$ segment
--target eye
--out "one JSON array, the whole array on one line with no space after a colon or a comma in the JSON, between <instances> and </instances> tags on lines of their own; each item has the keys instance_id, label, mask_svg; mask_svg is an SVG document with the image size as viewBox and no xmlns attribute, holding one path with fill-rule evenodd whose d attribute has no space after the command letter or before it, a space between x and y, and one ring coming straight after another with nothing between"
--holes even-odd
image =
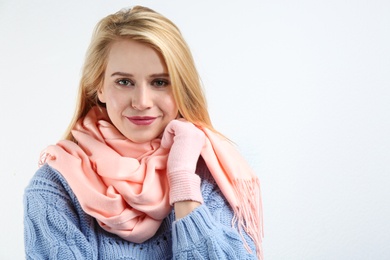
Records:
<instances>
[{"instance_id":1,"label":"eye","mask_svg":"<svg viewBox=\"0 0 390 260\"><path fill-rule=\"evenodd\" d=\"M165 87L169 85L171 83L168 80L164 79L156 79L152 81L152 85L159 88L161 87Z\"/></svg>"},{"instance_id":2,"label":"eye","mask_svg":"<svg viewBox=\"0 0 390 260\"><path fill-rule=\"evenodd\" d=\"M121 86L130 86L134 85L132 81L128 79L119 79L115 81L115 83Z\"/></svg>"}]
</instances>

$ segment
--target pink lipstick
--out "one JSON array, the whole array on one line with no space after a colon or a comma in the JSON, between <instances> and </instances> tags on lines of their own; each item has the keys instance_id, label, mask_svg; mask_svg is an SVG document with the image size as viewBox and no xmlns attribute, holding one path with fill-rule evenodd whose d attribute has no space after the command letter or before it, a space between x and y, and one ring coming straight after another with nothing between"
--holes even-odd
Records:
<instances>
[{"instance_id":1,"label":"pink lipstick","mask_svg":"<svg viewBox=\"0 0 390 260\"><path fill-rule=\"evenodd\" d=\"M133 116L131 117L126 117L130 120L129 121L136 125L139 125L144 126L152 124L155 121L156 117L144 116Z\"/></svg>"}]
</instances>

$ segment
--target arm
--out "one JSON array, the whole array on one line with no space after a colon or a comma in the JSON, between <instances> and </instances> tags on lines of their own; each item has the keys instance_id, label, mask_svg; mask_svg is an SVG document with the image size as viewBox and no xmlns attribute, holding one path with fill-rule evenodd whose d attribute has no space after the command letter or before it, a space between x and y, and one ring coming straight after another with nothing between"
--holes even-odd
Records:
<instances>
[{"instance_id":1,"label":"arm","mask_svg":"<svg viewBox=\"0 0 390 260\"><path fill-rule=\"evenodd\" d=\"M77 207L67 191L68 186L59 174L46 165L41 167L31 181L24 194L24 234L26 259L95 259L92 243L88 241L86 236L82 231L84 225L86 231L91 223L83 223L78 216Z\"/></svg>"},{"instance_id":2,"label":"arm","mask_svg":"<svg viewBox=\"0 0 390 260\"><path fill-rule=\"evenodd\" d=\"M201 205L199 202L195 201L178 201L180 202L176 202L174 205L175 216L176 220L180 219L186 216L199 206Z\"/></svg>"},{"instance_id":3,"label":"arm","mask_svg":"<svg viewBox=\"0 0 390 260\"><path fill-rule=\"evenodd\" d=\"M231 208L223 197L219 189L204 163L201 159L203 167L197 166L198 159L202 148L205 142L205 134L191 123L181 120L173 120L167 126L164 133L161 144L165 148L170 148L167 165L167 174L170 187L170 204L174 205L176 221L173 224L172 232L173 244L173 251L174 259L256 259L255 254L251 254L245 249L244 244L240 235L235 228L231 227L233 215ZM200 176L194 172L201 173Z\"/></svg>"},{"instance_id":4,"label":"arm","mask_svg":"<svg viewBox=\"0 0 390 260\"><path fill-rule=\"evenodd\" d=\"M172 233L173 241L173 251L174 259L223 259L257 259L255 252L256 252L254 242L244 233L245 238L252 251L252 254L245 249L241 236L236 229L231 227L231 221L233 217L233 213L228 203L223 196L207 169L205 174L200 174L202 179L202 192L205 203L198 207L185 217L178 220L173 223Z\"/></svg>"}]
</instances>

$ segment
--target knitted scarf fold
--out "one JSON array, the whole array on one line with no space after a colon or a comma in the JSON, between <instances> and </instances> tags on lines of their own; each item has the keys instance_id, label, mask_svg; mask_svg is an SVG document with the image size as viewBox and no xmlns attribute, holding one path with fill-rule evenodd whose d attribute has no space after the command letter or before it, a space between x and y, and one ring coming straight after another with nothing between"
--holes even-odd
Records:
<instances>
[{"instance_id":1,"label":"knitted scarf fold","mask_svg":"<svg viewBox=\"0 0 390 260\"><path fill-rule=\"evenodd\" d=\"M75 194L85 212L95 218L102 228L121 237L126 240L137 243L141 243L152 237L158 229L163 220L172 210L169 204L169 187L166 175L166 166L169 150L160 147L160 138L142 144L134 143L125 137L111 124L105 108L93 107L86 116L78 121L72 132L77 143L67 140L60 141L55 145L48 146L41 154L40 165L47 163L63 175ZM241 235L243 229L255 241L258 258L262 258L261 242L263 235L262 210L259 181L255 174L246 162L229 141L208 129L202 128L207 138L201 154L215 180L234 211L234 217L232 225L237 227Z\"/></svg>"}]
</instances>

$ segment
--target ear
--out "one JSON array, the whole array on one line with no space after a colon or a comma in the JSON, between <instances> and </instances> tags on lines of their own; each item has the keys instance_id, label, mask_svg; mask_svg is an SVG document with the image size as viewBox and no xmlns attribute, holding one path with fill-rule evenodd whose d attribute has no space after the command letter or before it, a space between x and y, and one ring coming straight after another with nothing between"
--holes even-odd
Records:
<instances>
[{"instance_id":1,"label":"ear","mask_svg":"<svg viewBox=\"0 0 390 260\"><path fill-rule=\"evenodd\" d=\"M103 89L104 88L100 88L97 92L98 98L101 103L106 103L105 97Z\"/></svg>"}]
</instances>

